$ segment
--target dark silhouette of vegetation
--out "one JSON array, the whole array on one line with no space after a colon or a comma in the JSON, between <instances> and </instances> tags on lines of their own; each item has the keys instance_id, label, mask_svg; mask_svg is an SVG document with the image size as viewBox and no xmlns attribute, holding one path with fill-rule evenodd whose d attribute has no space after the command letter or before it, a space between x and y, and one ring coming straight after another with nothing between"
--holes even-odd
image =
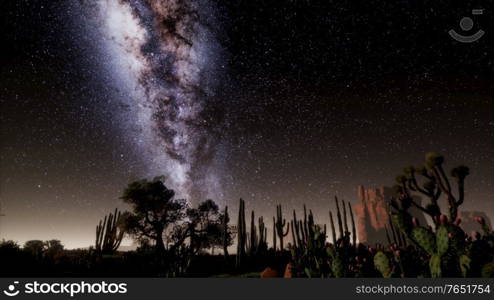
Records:
<instances>
[{"instance_id":1,"label":"dark silhouette of vegetation","mask_svg":"<svg viewBox=\"0 0 494 300\"><path fill-rule=\"evenodd\" d=\"M282 216L282 209L281 205L277 205L276 215L276 219L274 223L274 225L276 229L276 233L280 242L280 249L283 250L284 248L284 242L283 238L288 235L289 231L289 226L287 226L286 225L286 221ZM284 230L285 226L286 226L286 231Z\"/></svg>"},{"instance_id":2,"label":"dark silhouette of vegetation","mask_svg":"<svg viewBox=\"0 0 494 300\"><path fill-rule=\"evenodd\" d=\"M221 228L222 242L223 252L225 260L228 259L228 247L232 245L233 243L233 236L234 234L232 228L228 225L230 221L230 218L228 212L228 206L225 206L224 212L223 213L221 217Z\"/></svg>"},{"instance_id":3,"label":"dark silhouette of vegetation","mask_svg":"<svg viewBox=\"0 0 494 300\"><path fill-rule=\"evenodd\" d=\"M267 244L266 240L267 236L267 229L265 226L262 216L258 218L258 226L255 225L255 212L251 210L251 217L249 238L246 245L247 253L252 257L259 255L263 255L267 250Z\"/></svg>"},{"instance_id":4,"label":"dark silhouette of vegetation","mask_svg":"<svg viewBox=\"0 0 494 300\"><path fill-rule=\"evenodd\" d=\"M163 177L158 177L150 181L146 179L130 183L124 191L122 198L124 202L131 205L132 210L126 218L126 230L139 240L153 240L157 256L160 257L164 255L165 249L164 235L166 230L171 226L184 219L187 206L185 200L180 200L174 199L175 193L173 190L166 188ZM175 240L176 244L170 247L174 248L179 247L181 239L185 240L186 236L180 230L180 228L174 228L169 240Z\"/></svg>"},{"instance_id":5,"label":"dark silhouette of vegetation","mask_svg":"<svg viewBox=\"0 0 494 300\"><path fill-rule=\"evenodd\" d=\"M130 205L131 211L122 213L115 210L97 224L95 248L68 250L57 240L42 241L36 240L27 241L22 248L13 241L1 241L0 246L0 275L33 276L53 275L82 276L132 276L205 277L209 276L228 277L393 277L494 277L494 234L482 217L476 219L482 232L474 232L470 237L462 230L458 210L465 200L465 180L470 170L463 166L452 169L450 181L443 169L444 159L440 154L428 153L424 166L406 168L404 174L397 177L396 197L389 199L390 224L385 227L387 244L365 245L357 242L355 218L350 203L335 197L335 211L329 211L329 230L333 238L329 243L327 225L316 221L313 212L304 205L302 218L298 219L295 209L289 222L283 215L282 206L277 204L273 218L272 245L267 244L268 229L262 216L257 217L254 211L250 212L250 227L247 223L245 201L240 198L237 225L231 227L228 206L222 212L214 200L205 200L196 207L190 207L185 200L176 200L174 191L167 188L162 177L130 183L123 193L122 200ZM433 226L421 225L409 210L413 205L430 215ZM126 233L140 245L135 251L122 252L117 249ZM413 201L415 193L426 195L430 202L423 206ZM441 213L440 202L443 195L448 206L448 216ZM227 250L236 238L236 252L233 256ZM222 249L218 256L214 254L216 248Z\"/></svg>"},{"instance_id":6,"label":"dark silhouette of vegetation","mask_svg":"<svg viewBox=\"0 0 494 300\"><path fill-rule=\"evenodd\" d=\"M95 249L99 252L103 254L112 254L119 248L124 236L125 231L124 226L125 220L125 216L120 213L116 208L114 212L103 218L105 219L100 221L96 228L96 236Z\"/></svg>"},{"instance_id":7,"label":"dark silhouette of vegetation","mask_svg":"<svg viewBox=\"0 0 494 300\"><path fill-rule=\"evenodd\" d=\"M44 242L40 240L30 240L25 243L23 247L26 252L27 252L37 259L41 259L45 250L45 242Z\"/></svg>"},{"instance_id":8,"label":"dark silhouette of vegetation","mask_svg":"<svg viewBox=\"0 0 494 300\"><path fill-rule=\"evenodd\" d=\"M238 215L237 228L237 247L236 264L237 268L241 267L245 258L246 252L247 235L245 217L245 201L242 199L240 199L239 211Z\"/></svg>"},{"instance_id":9,"label":"dark silhouette of vegetation","mask_svg":"<svg viewBox=\"0 0 494 300\"><path fill-rule=\"evenodd\" d=\"M223 237L222 220L224 217L219 213L219 208L215 202L209 199L199 204L198 208L191 208L187 209L187 214L190 231L190 249L193 255L198 254L201 250L208 249L212 249L213 253L215 247L223 247Z\"/></svg>"},{"instance_id":10,"label":"dark silhouette of vegetation","mask_svg":"<svg viewBox=\"0 0 494 300\"><path fill-rule=\"evenodd\" d=\"M409 167L404 170L405 175L401 175L397 177L398 184L397 188L398 196L390 202L392 210L392 217L402 233L406 236L406 240L411 242L421 254L422 261L427 261L429 267L426 274L435 277L457 277L480 276L492 269L494 261L494 244L493 235L482 219L478 220L484 231L484 236L477 232L473 237L468 237L461 228L461 219L457 219L459 206L463 204L465 197L464 189L465 179L469 173L469 167L461 166L451 169L451 175L456 183L456 196L454 189L443 168L445 160L443 156L432 152L426 155L425 164L419 167ZM411 215L408 210L412 205L417 207L429 215L434 223L435 228L428 226L421 226L416 218ZM428 197L431 201L424 208L413 201L412 192L418 192ZM442 193L445 195L449 211L449 218L442 213L438 202ZM426 179L421 185L417 180L416 172Z\"/></svg>"},{"instance_id":11,"label":"dark silhouette of vegetation","mask_svg":"<svg viewBox=\"0 0 494 300\"><path fill-rule=\"evenodd\" d=\"M449 209L449 219L453 221L457 219L458 211L459 206L463 204L465 196L464 187L466 178L469 174L469 168L465 166L460 166L456 167L451 170L451 176L456 183L456 189L451 183L444 169L443 165L445 160L443 156L434 152L426 153L425 163L417 167L411 166L404 169L404 174L397 176L397 183L396 190L404 200L401 199L407 210L411 204L430 216L435 224L439 225L439 218L441 211L438 201L443 193L445 195ZM418 204L411 196L411 192L417 192L429 198L430 202L424 207ZM395 207L398 205L394 201L390 203ZM419 180L418 176L422 176Z\"/></svg>"}]
</instances>

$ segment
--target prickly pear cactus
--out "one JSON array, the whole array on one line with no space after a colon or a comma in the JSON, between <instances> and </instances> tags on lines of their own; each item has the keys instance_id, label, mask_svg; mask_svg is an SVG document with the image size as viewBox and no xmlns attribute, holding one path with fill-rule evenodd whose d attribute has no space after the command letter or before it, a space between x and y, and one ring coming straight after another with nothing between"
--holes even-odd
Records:
<instances>
[{"instance_id":1,"label":"prickly pear cactus","mask_svg":"<svg viewBox=\"0 0 494 300\"><path fill-rule=\"evenodd\" d=\"M440 256L444 255L448 250L449 246L449 239L448 234L449 236L448 230L445 226L441 225L437 230L436 232L436 236L437 254Z\"/></svg>"},{"instance_id":2,"label":"prickly pear cactus","mask_svg":"<svg viewBox=\"0 0 494 300\"><path fill-rule=\"evenodd\" d=\"M471 260L467 255L462 255L459 257L459 261L461 272L463 277L467 277L469 273Z\"/></svg>"},{"instance_id":3,"label":"prickly pear cactus","mask_svg":"<svg viewBox=\"0 0 494 300\"><path fill-rule=\"evenodd\" d=\"M331 265L331 269L334 277L339 278L344 277L345 275L345 268L343 260L339 255L336 255L333 259Z\"/></svg>"},{"instance_id":4,"label":"prickly pear cactus","mask_svg":"<svg viewBox=\"0 0 494 300\"><path fill-rule=\"evenodd\" d=\"M375 254L374 259L374 264L375 266L385 279L386 278L390 278L392 274L393 270L391 263L389 259L386 254L382 251L379 251Z\"/></svg>"},{"instance_id":5,"label":"prickly pear cactus","mask_svg":"<svg viewBox=\"0 0 494 300\"><path fill-rule=\"evenodd\" d=\"M481 272L481 276L484 278L494 278L494 262L490 263L488 263L483 266Z\"/></svg>"},{"instance_id":6,"label":"prickly pear cactus","mask_svg":"<svg viewBox=\"0 0 494 300\"><path fill-rule=\"evenodd\" d=\"M450 249L458 253L463 253L463 252L465 248L465 234L463 230L460 227L453 224L447 224L446 226L449 236L448 235L449 241L449 245Z\"/></svg>"},{"instance_id":7,"label":"prickly pear cactus","mask_svg":"<svg viewBox=\"0 0 494 300\"><path fill-rule=\"evenodd\" d=\"M412 230L412 236L415 241L430 255L432 255L436 253L436 237L432 232L427 229L423 227L414 227ZM446 239L447 237L447 232L446 234Z\"/></svg>"},{"instance_id":8,"label":"prickly pear cactus","mask_svg":"<svg viewBox=\"0 0 494 300\"><path fill-rule=\"evenodd\" d=\"M404 211L399 211L391 216L395 224L397 224L399 229L403 232L409 232L411 229L413 225L412 224L412 220L411 216Z\"/></svg>"},{"instance_id":9,"label":"prickly pear cactus","mask_svg":"<svg viewBox=\"0 0 494 300\"><path fill-rule=\"evenodd\" d=\"M441 258L439 255L435 254L433 255L432 255L429 261L429 265L431 273L431 277L434 278L438 278L442 276L441 262Z\"/></svg>"}]
</instances>

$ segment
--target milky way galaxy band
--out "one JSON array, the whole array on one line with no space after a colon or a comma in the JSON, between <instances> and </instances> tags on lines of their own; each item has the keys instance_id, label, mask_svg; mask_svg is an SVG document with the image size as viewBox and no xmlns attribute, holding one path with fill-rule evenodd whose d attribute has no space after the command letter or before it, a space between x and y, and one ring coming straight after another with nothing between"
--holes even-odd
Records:
<instances>
[{"instance_id":1,"label":"milky way galaxy band","mask_svg":"<svg viewBox=\"0 0 494 300\"><path fill-rule=\"evenodd\" d=\"M101 30L106 40L107 49L117 62L115 72L124 72L134 86L129 100L131 105L137 106L137 120L140 126L142 146L150 155L149 163L154 170L162 170L171 186L177 191L180 197L217 197L219 187L215 155L217 140L211 129L210 118L204 116L205 105L214 97L221 56L221 49L215 34L217 30L214 17L214 8L207 1L189 1L169 0L163 1L141 0L116 1L110 0L100 0L98 4L97 15L103 25Z\"/></svg>"}]
</instances>

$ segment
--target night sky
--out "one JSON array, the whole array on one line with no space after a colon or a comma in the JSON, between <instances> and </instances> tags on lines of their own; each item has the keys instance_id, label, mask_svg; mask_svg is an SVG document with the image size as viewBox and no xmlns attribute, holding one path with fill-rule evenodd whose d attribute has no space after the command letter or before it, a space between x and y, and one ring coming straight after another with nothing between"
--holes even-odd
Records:
<instances>
[{"instance_id":1,"label":"night sky","mask_svg":"<svg viewBox=\"0 0 494 300\"><path fill-rule=\"evenodd\" d=\"M230 1L208 0L154 0L32 1L5 0L0 3L1 24L0 75L0 199L3 215L0 219L0 238L19 240L59 238L68 247L85 247L94 242L94 228L98 220L115 207L126 209L119 197L129 181L165 174L180 198L186 198L193 205L209 197L235 211L239 197L245 198L247 208L271 218L278 202L286 211L308 204L324 222L334 194L356 203L356 185L374 187L393 184L395 176L407 165L421 163L426 152L435 151L445 155L447 170L461 163L471 167L471 176L467 177L465 209L485 211L494 218L494 3L490 1L363 1L341 0L310 1L240 0ZM465 15L474 19L474 26L465 36L481 29L487 32L479 41L469 44L458 43L447 34L450 28L462 33L459 22ZM472 16L472 9L484 8L483 15Z\"/></svg>"}]
</instances>

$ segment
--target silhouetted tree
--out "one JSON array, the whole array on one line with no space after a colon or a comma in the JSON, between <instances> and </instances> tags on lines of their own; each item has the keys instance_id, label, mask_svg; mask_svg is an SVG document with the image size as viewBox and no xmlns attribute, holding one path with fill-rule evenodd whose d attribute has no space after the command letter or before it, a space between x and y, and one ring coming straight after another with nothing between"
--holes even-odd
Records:
<instances>
[{"instance_id":1,"label":"silhouetted tree","mask_svg":"<svg viewBox=\"0 0 494 300\"><path fill-rule=\"evenodd\" d=\"M62 244L60 240L53 239L44 242L44 249L45 247L44 253L45 257L49 260L55 263L56 263L63 254L64 250L64 246Z\"/></svg>"},{"instance_id":2,"label":"silhouetted tree","mask_svg":"<svg viewBox=\"0 0 494 300\"><path fill-rule=\"evenodd\" d=\"M46 246L44 242L40 240L29 240L24 244L23 249L37 259L41 259Z\"/></svg>"},{"instance_id":3,"label":"silhouetted tree","mask_svg":"<svg viewBox=\"0 0 494 300\"><path fill-rule=\"evenodd\" d=\"M159 256L163 255L165 250L164 233L169 227L184 219L187 206L185 200L174 200L175 192L165 186L163 177L157 177L150 181L146 179L130 183L125 190L121 199L132 206L132 210L129 214L125 221L127 231L139 239L149 239L154 241L157 254Z\"/></svg>"},{"instance_id":4,"label":"silhouetted tree","mask_svg":"<svg viewBox=\"0 0 494 300\"><path fill-rule=\"evenodd\" d=\"M222 239L221 244L223 249L223 253L226 260L228 257L228 247L232 245L233 243L234 235L235 235L232 229L229 225L230 219L228 212L228 206L226 206L222 214L221 212L220 219L220 227Z\"/></svg>"},{"instance_id":5,"label":"silhouetted tree","mask_svg":"<svg viewBox=\"0 0 494 300\"><path fill-rule=\"evenodd\" d=\"M21 251L20 247L15 241L9 240L3 240L3 238L0 242L0 276L8 276L14 274L18 272L18 270L22 270L23 263L27 262L25 252Z\"/></svg>"},{"instance_id":6,"label":"silhouetted tree","mask_svg":"<svg viewBox=\"0 0 494 300\"><path fill-rule=\"evenodd\" d=\"M190 246L192 253L196 253L203 249L211 248L217 245L221 245L221 233L220 226L221 220L218 205L212 200L209 199L199 204L198 208L191 208L187 210L187 216L189 220L189 224Z\"/></svg>"},{"instance_id":7,"label":"silhouetted tree","mask_svg":"<svg viewBox=\"0 0 494 300\"><path fill-rule=\"evenodd\" d=\"M20 248L18 244L14 241L10 240L2 240L0 243L0 257L4 257L6 258L11 257L15 254L20 252Z\"/></svg>"},{"instance_id":8,"label":"silhouetted tree","mask_svg":"<svg viewBox=\"0 0 494 300\"><path fill-rule=\"evenodd\" d=\"M61 241L56 239L52 239L52 240L45 241L45 245L46 249L47 252L51 251L52 252L59 252L64 250L64 246L62 245Z\"/></svg>"}]
</instances>

